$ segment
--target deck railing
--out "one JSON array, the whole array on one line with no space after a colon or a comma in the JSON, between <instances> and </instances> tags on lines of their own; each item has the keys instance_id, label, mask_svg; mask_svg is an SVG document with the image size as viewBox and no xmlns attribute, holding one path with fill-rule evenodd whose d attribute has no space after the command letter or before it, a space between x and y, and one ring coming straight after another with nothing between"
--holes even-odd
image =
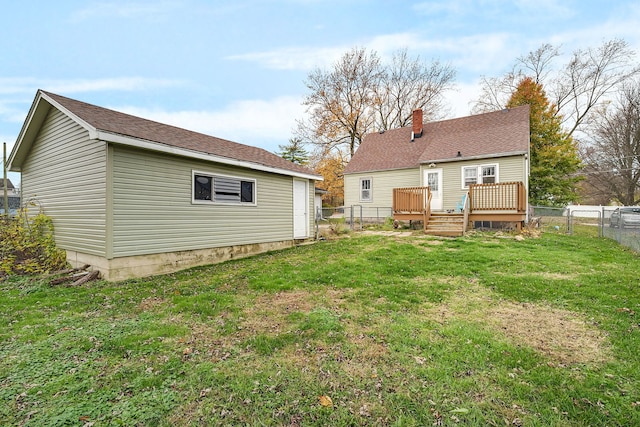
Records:
<instances>
[{"instance_id":1,"label":"deck railing","mask_svg":"<svg viewBox=\"0 0 640 427\"><path fill-rule=\"evenodd\" d=\"M469 188L469 199L471 212L478 211L509 211L522 212L526 211L526 190L523 182L506 182L502 183L480 184L471 184Z\"/></svg>"},{"instance_id":2,"label":"deck railing","mask_svg":"<svg viewBox=\"0 0 640 427\"><path fill-rule=\"evenodd\" d=\"M409 187L405 188L393 188L393 213L423 213L427 210L430 193L429 187Z\"/></svg>"}]
</instances>

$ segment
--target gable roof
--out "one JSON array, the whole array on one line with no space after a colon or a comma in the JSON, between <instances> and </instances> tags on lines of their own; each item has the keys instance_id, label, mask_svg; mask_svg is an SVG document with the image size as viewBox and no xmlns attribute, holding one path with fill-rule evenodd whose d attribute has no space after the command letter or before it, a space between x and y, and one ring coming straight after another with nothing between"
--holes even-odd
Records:
<instances>
[{"instance_id":1,"label":"gable roof","mask_svg":"<svg viewBox=\"0 0 640 427\"><path fill-rule=\"evenodd\" d=\"M448 120L424 123L422 136L411 141L412 133L412 126L376 133L367 134L358 149L345 169L345 174L408 168L416 168L425 163L446 162L527 154L529 150L529 105L519 107Z\"/></svg>"},{"instance_id":2,"label":"gable roof","mask_svg":"<svg viewBox=\"0 0 640 427\"><path fill-rule=\"evenodd\" d=\"M10 190L14 190L15 188L13 184L10 179L7 179L6 183L7 185L7 189ZM1 191L4 187L4 182L5 182L3 178L0 178L0 189Z\"/></svg>"},{"instance_id":3,"label":"gable roof","mask_svg":"<svg viewBox=\"0 0 640 427\"><path fill-rule=\"evenodd\" d=\"M322 181L322 177L306 167L296 164L263 149L238 143L123 113L86 103L55 94L39 90L7 163L11 169L18 171L36 137L40 127L51 107L58 109L89 131L90 138L178 155L205 160Z\"/></svg>"}]
</instances>

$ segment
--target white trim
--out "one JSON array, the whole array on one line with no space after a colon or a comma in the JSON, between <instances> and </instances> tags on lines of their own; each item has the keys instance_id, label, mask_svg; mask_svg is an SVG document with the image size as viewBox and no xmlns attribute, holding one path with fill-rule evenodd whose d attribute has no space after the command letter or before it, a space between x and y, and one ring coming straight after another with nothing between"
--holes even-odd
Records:
<instances>
[{"instance_id":1,"label":"white trim","mask_svg":"<svg viewBox=\"0 0 640 427\"><path fill-rule=\"evenodd\" d=\"M157 142L149 141L96 129L65 108L56 101L45 94L41 92L40 94L42 98L68 116L81 126L88 130L90 139L99 139L108 142L116 143L171 154L230 165L248 168L257 170L319 181L324 180L321 176L306 174L287 170L246 161L223 157L205 153L172 146Z\"/></svg>"},{"instance_id":2,"label":"white trim","mask_svg":"<svg viewBox=\"0 0 640 427\"><path fill-rule=\"evenodd\" d=\"M360 177L359 180L359 201L362 202L366 202L368 203L373 202L373 179L370 175L369 177ZM366 199L362 197L363 190L362 186L362 182L366 180L370 181L369 182L369 198Z\"/></svg>"},{"instance_id":3,"label":"white trim","mask_svg":"<svg viewBox=\"0 0 640 427\"><path fill-rule=\"evenodd\" d=\"M296 177L321 181L324 179L318 176L290 171L246 161L228 158L186 149L175 147L160 143L133 138L101 131L97 131L97 138L106 141L160 152L170 154L235 166Z\"/></svg>"},{"instance_id":4,"label":"white trim","mask_svg":"<svg viewBox=\"0 0 640 427\"><path fill-rule=\"evenodd\" d=\"M465 165L461 166L461 190L468 190L469 186L465 186L465 175L464 173L465 169L476 169L476 183L482 183L482 168L491 166L495 168L495 183L499 183L499 163L484 163L486 164L472 165Z\"/></svg>"},{"instance_id":5,"label":"white trim","mask_svg":"<svg viewBox=\"0 0 640 427\"><path fill-rule=\"evenodd\" d=\"M191 204L218 205L249 206L257 206L257 179L230 175L192 170L191 193ZM215 183L214 179L217 177L228 178L241 181L253 182L253 202L217 201L215 199ZM194 189L195 183L195 176L198 175L212 177L211 200L205 200L195 199Z\"/></svg>"},{"instance_id":6,"label":"white trim","mask_svg":"<svg viewBox=\"0 0 640 427\"><path fill-rule=\"evenodd\" d=\"M292 227L293 225L292 234L294 239L305 239L309 238L309 184L308 180L292 179L292 212L293 216L292 221ZM301 201L304 207L304 217L302 218L304 222L304 229L302 234L296 234L296 208ZM304 195L302 201L296 199L296 183L302 183L304 186Z\"/></svg>"}]
</instances>

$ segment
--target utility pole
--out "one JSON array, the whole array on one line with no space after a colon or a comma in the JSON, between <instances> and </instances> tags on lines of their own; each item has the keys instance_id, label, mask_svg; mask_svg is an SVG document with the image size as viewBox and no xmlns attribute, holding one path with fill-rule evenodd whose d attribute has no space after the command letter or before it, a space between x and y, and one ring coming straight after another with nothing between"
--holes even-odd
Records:
<instances>
[{"instance_id":1,"label":"utility pole","mask_svg":"<svg viewBox=\"0 0 640 427\"><path fill-rule=\"evenodd\" d=\"M6 163L7 159L6 152L6 147L7 143L3 141L3 164L4 186L4 210L5 216L8 220L9 216L8 196L7 175L7 170Z\"/></svg>"}]
</instances>

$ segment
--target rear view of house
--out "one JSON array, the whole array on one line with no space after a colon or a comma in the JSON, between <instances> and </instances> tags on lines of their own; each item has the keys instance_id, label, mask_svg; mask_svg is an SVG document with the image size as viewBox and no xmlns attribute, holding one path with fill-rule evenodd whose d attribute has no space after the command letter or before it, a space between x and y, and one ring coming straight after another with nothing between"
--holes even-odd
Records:
<instances>
[{"instance_id":1,"label":"rear view of house","mask_svg":"<svg viewBox=\"0 0 640 427\"><path fill-rule=\"evenodd\" d=\"M367 135L345 169L345 206L364 212L387 209L396 219L424 221L425 231L435 234L460 234L457 230L451 233L439 232L438 222L463 222L462 232L469 225L491 221L521 223L526 219L527 191L529 171L529 106L515 108L443 121L423 123L421 110L414 111L412 126Z\"/></svg>"},{"instance_id":2,"label":"rear view of house","mask_svg":"<svg viewBox=\"0 0 640 427\"><path fill-rule=\"evenodd\" d=\"M74 265L89 264L100 270L105 278L112 280L168 272L191 266L212 263L259 252L287 247L310 237L313 225L314 181L323 179L309 169L292 163L264 150L125 114L43 91L38 91L8 162L10 169L22 173L22 200L33 199L53 220L58 247L66 250L68 259Z\"/></svg>"}]
</instances>

